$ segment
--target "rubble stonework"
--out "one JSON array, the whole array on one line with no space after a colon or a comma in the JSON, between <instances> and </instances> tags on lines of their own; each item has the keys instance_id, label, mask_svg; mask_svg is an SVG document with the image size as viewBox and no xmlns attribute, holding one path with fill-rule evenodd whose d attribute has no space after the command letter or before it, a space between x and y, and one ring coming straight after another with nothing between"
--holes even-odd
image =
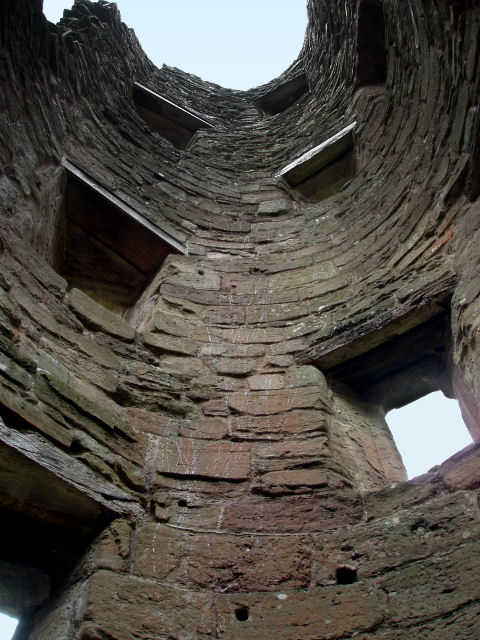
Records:
<instances>
[{"instance_id":1,"label":"rubble stonework","mask_svg":"<svg viewBox=\"0 0 480 640\"><path fill-rule=\"evenodd\" d=\"M280 78L247 92L228 90L172 68L152 65L113 2L78 0L57 25L46 22L40 0L5 0L0 6L0 512L0 609L21 618L15 640L306 639L476 640L480 635L479 536L480 449L474 444L410 483L385 421L385 411L436 388L457 398L474 441L480 437L479 94L480 9L474 0L309 0L309 25L299 57ZM316 147L330 151L300 185L287 182L278 172ZM133 97L135 85L154 93L163 106L145 120ZM154 269L141 266L151 232L165 240ZM331 139L348 129L348 145L332 151ZM66 166L87 177L71 191ZM190 120L209 125L185 132Z\"/></svg>"}]
</instances>

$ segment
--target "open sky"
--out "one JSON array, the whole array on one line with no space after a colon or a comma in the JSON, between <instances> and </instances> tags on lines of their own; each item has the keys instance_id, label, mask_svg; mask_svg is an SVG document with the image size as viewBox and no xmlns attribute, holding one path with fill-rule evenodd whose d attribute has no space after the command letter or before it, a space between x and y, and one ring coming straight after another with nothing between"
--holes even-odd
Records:
<instances>
[{"instance_id":1,"label":"open sky","mask_svg":"<svg viewBox=\"0 0 480 640\"><path fill-rule=\"evenodd\" d=\"M117 0L124 23L134 29L147 55L159 67L165 63L229 88L246 89L265 83L282 73L296 58L302 46L306 23L306 0L184 0ZM470 438L461 418L456 401L448 400L440 393L435 393L401 410L389 412L387 419L405 463L410 478L425 472L471 442ZM65 0L44 0L44 13L51 22L58 22L65 8L70 8L72 3ZM12 637L15 622L0 615L0 640L7 640Z\"/></svg>"},{"instance_id":2,"label":"open sky","mask_svg":"<svg viewBox=\"0 0 480 640\"><path fill-rule=\"evenodd\" d=\"M386 419L394 438L410 478L418 476L446 459L472 442L471 437L463 421L457 401L445 397L441 391L430 394L400 409L394 410L388 413Z\"/></svg>"},{"instance_id":3,"label":"open sky","mask_svg":"<svg viewBox=\"0 0 480 640\"><path fill-rule=\"evenodd\" d=\"M134 30L148 56L159 67L164 63L229 88L246 89L263 84L280 75L297 57L302 47L307 20L305 0L176 0L116 0L123 21ZM63 8L71 8L72 0L44 0L44 13L50 21L57 22L63 13Z\"/></svg>"}]
</instances>

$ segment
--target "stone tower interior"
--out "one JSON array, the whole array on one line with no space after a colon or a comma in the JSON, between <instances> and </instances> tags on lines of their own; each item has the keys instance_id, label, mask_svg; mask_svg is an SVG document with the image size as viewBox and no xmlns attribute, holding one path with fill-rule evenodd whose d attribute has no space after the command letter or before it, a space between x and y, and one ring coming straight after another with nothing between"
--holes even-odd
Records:
<instances>
[{"instance_id":1,"label":"stone tower interior","mask_svg":"<svg viewBox=\"0 0 480 640\"><path fill-rule=\"evenodd\" d=\"M170 67L155 68L112 2L77 0L56 26L45 20L41 0L2 0L0 7L0 513L0 610L20 618L15 640L381 640L478 640L480 634L479 534L480 440L480 101L480 7L476 0L309 0L308 27L300 56L277 80L248 91L227 90ZM409 483L385 419L386 412L438 388L458 401L474 444Z\"/></svg>"}]
</instances>

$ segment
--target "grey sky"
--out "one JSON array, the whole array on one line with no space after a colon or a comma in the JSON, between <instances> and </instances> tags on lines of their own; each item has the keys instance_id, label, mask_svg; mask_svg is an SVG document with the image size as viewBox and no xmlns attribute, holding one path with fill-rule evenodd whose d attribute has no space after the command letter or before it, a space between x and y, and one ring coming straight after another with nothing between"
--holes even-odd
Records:
<instances>
[{"instance_id":1,"label":"grey sky","mask_svg":"<svg viewBox=\"0 0 480 640\"><path fill-rule=\"evenodd\" d=\"M398 410L394 410L387 414L387 422L392 432L410 478L416 477L443 461L472 442L471 438L463 421L457 401L446 398L441 391L431 394Z\"/></svg>"},{"instance_id":2,"label":"grey sky","mask_svg":"<svg viewBox=\"0 0 480 640\"><path fill-rule=\"evenodd\" d=\"M302 47L307 20L306 9L306 0L243 0L239 2L228 0L181 0L174 2L163 0L117 0L123 22L134 29L144 49L154 63L159 66L165 63L201 77L205 80L236 89L247 89L267 82L282 73L296 58ZM44 0L44 11L48 19L56 23L65 9L73 4L64 0Z\"/></svg>"}]
</instances>

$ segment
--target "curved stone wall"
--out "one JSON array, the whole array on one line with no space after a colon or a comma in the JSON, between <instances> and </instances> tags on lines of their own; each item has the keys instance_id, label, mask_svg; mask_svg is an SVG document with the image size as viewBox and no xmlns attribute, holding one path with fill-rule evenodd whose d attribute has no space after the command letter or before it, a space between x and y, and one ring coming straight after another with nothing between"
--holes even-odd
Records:
<instances>
[{"instance_id":1,"label":"curved stone wall","mask_svg":"<svg viewBox=\"0 0 480 640\"><path fill-rule=\"evenodd\" d=\"M175 69L153 67L113 3L79 0L55 27L44 19L39 1L7 1L1 10L0 179L1 216L0 364L1 443L0 510L12 525L0 555L0 607L22 617L16 639L252 638L478 638L478 452L475 444L424 476L409 483L385 420L385 411L436 388L457 397L474 441L479 433L478 331L479 55L480 12L473 1L309 0L309 26L299 58L278 80L247 92L226 90ZM78 167L87 196L77 207L77 219L105 220L105 199L179 246L147 278L136 302L114 314L107 299L118 257L85 227L70 253L103 286L76 288L62 266L63 247L69 243L67 166ZM178 149L146 125L132 98L134 81L213 124L196 132L186 149ZM313 157L324 166L307 185L293 186L278 173L306 152L327 141L354 122L352 150L327 144ZM289 106L270 116L261 109L262 96L280 93L304 72L308 88ZM365 85L364 60L386 59L385 83ZM386 32L359 37L359 24L382 25ZM121 239L131 256L140 242L134 232ZM104 199L91 199L92 184ZM118 233L115 223L102 232ZM31 551L27 530L36 541Z\"/></svg>"}]
</instances>

